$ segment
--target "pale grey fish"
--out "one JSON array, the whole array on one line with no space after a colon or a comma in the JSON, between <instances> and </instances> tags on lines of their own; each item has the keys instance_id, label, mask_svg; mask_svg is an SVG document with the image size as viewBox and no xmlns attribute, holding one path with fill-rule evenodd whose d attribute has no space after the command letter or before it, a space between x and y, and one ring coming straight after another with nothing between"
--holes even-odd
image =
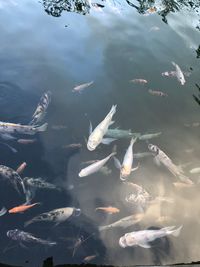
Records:
<instances>
[{"instance_id":1,"label":"pale grey fish","mask_svg":"<svg viewBox=\"0 0 200 267\"><path fill-rule=\"evenodd\" d=\"M41 189L46 189L61 190L61 188L51 183L47 182L43 179L39 177L40 178L36 178L26 177L23 179L25 184L30 187Z\"/></svg>"},{"instance_id":2,"label":"pale grey fish","mask_svg":"<svg viewBox=\"0 0 200 267\"><path fill-rule=\"evenodd\" d=\"M142 153L137 153L133 154L133 158L138 159L144 158L145 157L152 156L152 153L148 152L140 152Z\"/></svg>"},{"instance_id":3,"label":"pale grey fish","mask_svg":"<svg viewBox=\"0 0 200 267\"><path fill-rule=\"evenodd\" d=\"M92 81L90 82L78 85L73 88L72 92L79 92L88 87L94 83L94 81Z\"/></svg>"},{"instance_id":4,"label":"pale grey fish","mask_svg":"<svg viewBox=\"0 0 200 267\"><path fill-rule=\"evenodd\" d=\"M170 158L161 150L155 145L151 144L148 145L149 150L153 153L156 164L159 165L162 163L174 176L179 178L182 182L189 184L193 184L192 180L185 176L182 169L174 164Z\"/></svg>"},{"instance_id":5,"label":"pale grey fish","mask_svg":"<svg viewBox=\"0 0 200 267\"><path fill-rule=\"evenodd\" d=\"M7 210L4 206L0 211L0 216L4 216L2 215L6 214Z\"/></svg>"},{"instance_id":6,"label":"pale grey fish","mask_svg":"<svg viewBox=\"0 0 200 267\"><path fill-rule=\"evenodd\" d=\"M28 124L31 125L38 125L38 123L40 123L44 118L46 114L47 109L51 101L51 93L52 92L48 91L44 93L40 99L40 100L36 109L32 117L32 119L30 123Z\"/></svg>"},{"instance_id":7,"label":"pale grey fish","mask_svg":"<svg viewBox=\"0 0 200 267\"><path fill-rule=\"evenodd\" d=\"M176 77L176 71L165 71L167 72L163 72L162 75L163 76L172 77ZM183 74L188 77L191 75L191 72L187 72L183 71Z\"/></svg>"},{"instance_id":8,"label":"pale grey fish","mask_svg":"<svg viewBox=\"0 0 200 267\"><path fill-rule=\"evenodd\" d=\"M156 132L158 133L146 134L142 135L139 137L137 138L140 140L147 140L158 137L163 133L161 132Z\"/></svg>"},{"instance_id":9,"label":"pale grey fish","mask_svg":"<svg viewBox=\"0 0 200 267\"><path fill-rule=\"evenodd\" d=\"M200 173L200 167L196 167L198 168L194 168L190 170L190 173L195 174Z\"/></svg>"},{"instance_id":10,"label":"pale grey fish","mask_svg":"<svg viewBox=\"0 0 200 267\"><path fill-rule=\"evenodd\" d=\"M30 233L22 231L18 229L13 229L15 230L11 230L7 231L7 237L11 239L11 240L18 241L23 247L23 242L28 243L36 243L44 245L52 246L57 244L57 243L52 241L46 240L41 239L34 236Z\"/></svg>"},{"instance_id":11,"label":"pale grey fish","mask_svg":"<svg viewBox=\"0 0 200 267\"><path fill-rule=\"evenodd\" d=\"M179 82L183 85L184 85L186 81L185 80L184 75L181 69L175 62L171 62L172 64L176 69L176 76Z\"/></svg>"},{"instance_id":12,"label":"pale grey fish","mask_svg":"<svg viewBox=\"0 0 200 267\"><path fill-rule=\"evenodd\" d=\"M103 137L106 133L108 129L108 127L114 123L112 120L113 115L116 113L116 109L117 105L113 105L110 111L101 123L100 122L94 130L92 130L92 126L90 122L90 134L88 139L87 146L88 150L91 151L95 150L96 147L101 143L105 144L109 144L116 139L108 138L104 138L103 140Z\"/></svg>"},{"instance_id":13,"label":"pale grey fish","mask_svg":"<svg viewBox=\"0 0 200 267\"><path fill-rule=\"evenodd\" d=\"M149 89L148 92L152 95L164 97L168 97L168 94L164 92L156 90Z\"/></svg>"},{"instance_id":14,"label":"pale grey fish","mask_svg":"<svg viewBox=\"0 0 200 267\"><path fill-rule=\"evenodd\" d=\"M99 226L98 229L100 231L116 228L117 227L126 228L132 225L136 224L140 222L144 216L144 214L133 214L135 215L131 215L123 218L115 222L108 225L103 226Z\"/></svg>"},{"instance_id":15,"label":"pale grey fish","mask_svg":"<svg viewBox=\"0 0 200 267\"><path fill-rule=\"evenodd\" d=\"M113 152L105 158L94 163L81 170L79 173L79 177L84 177L92 174L99 171L107 162L110 158L116 154L116 152Z\"/></svg>"},{"instance_id":16,"label":"pale grey fish","mask_svg":"<svg viewBox=\"0 0 200 267\"><path fill-rule=\"evenodd\" d=\"M24 227L26 227L31 224L37 222L47 221L55 223L55 226L65 221L70 217L73 215L75 216L79 216L81 212L81 210L73 207L65 207L63 208L55 209L51 211L43 213L24 223Z\"/></svg>"},{"instance_id":17,"label":"pale grey fish","mask_svg":"<svg viewBox=\"0 0 200 267\"><path fill-rule=\"evenodd\" d=\"M108 129L105 135L110 137L119 139L122 138L127 138L138 137L142 134L138 133L132 133L130 129L128 130L124 130L117 128L113 128L115 129Z\"/></svg>"},{"instance_id":18,"label":"pale grey fish","mask_svg":"<svg viewBox=\"0 0 200 267\"><path fill-rule=\"evenodd\" d=\"M33 135L37 133L37 132L41 132L46 131L48 124L46 123L40 126L26 125L17 124L13 123L0 122L0 133L8 133L13 134L11 133L18 134L22 134Z\"/></svg>"},{"instance_id":19,"label":"pale grey fish","mask_svg":"<svg viewBox=\"0 0 200 267\"><path fill-rule=\"evenodd\" d=\"M0 175L3 179L7 179L14 187L17 192L20 193L19 188L18 190L18 185L19 183L22 188L23 192L25 195L26 193L26 191L23 180L22 179L18 173L16 171L9 167L2 165L0 165Z\"/></svg>"},{"instance_id":20,"label":"pale grey fish","mask_svg":"<svg viewBox=\"0 0 200 267\"><path fill-rule=\"evenodd\" d=\"M132 168L133 160L133 144L136 142L137 138L133 139L133 137L130 142L130 144L125 154L122 165L119 160L115 157L114 158L115 163L116 167L120 169L120 179L123 181L125 181L131 173L132 172L138 169L139 166Z\"/></svg>"},{"instance_id":21,"label":"pale grey fish","mask_svg":"<svg viewBox=\"0 0 200 267\"><path fill-rule=\"evenodd\" d=\"M151 248L151 245L148 243L153 241L156 239L161 238L168 235L172 235L176 237L179 236L182 226L181 226L176 229L175 230L175 226L168 226L170 227L165 227L158 230L148 230L136 231L128 233L127 233L119 239L119 243L120 247L124 248L126 247L139 246L145 248Z\"/></svg>"}]
</instances>

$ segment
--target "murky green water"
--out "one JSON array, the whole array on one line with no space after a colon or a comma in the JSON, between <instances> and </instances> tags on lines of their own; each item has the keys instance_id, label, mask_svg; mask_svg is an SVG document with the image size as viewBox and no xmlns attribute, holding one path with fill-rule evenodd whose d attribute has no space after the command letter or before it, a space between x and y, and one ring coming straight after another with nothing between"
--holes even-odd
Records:
<instances>
[{"instance_id":1,"label":"murky green water","mask_svg":"<svg viewBox=\"0 0 200 267\"><path fill-rule=\"evenodd\" d=\"M45 190L38 190L32 202L41 202L41 205L19 214L6 214L0 218L1 233L0 248L0 262L20 265L37 266L48 256L53 256L55 264L68 263L81 263L86 256L96 255L91 262L102 264L127 265L142 264L168 264L178 262L189 262L199 260L200 211L199 204L199 175L190 173L191 168L200 167L199 130L199 107L192 94L198 95L199 73L200 18L198 1L135 1L131 2L110 0L97 2L103 7L96 7L89 2L44 1L0 0L0 121L28 124L42 94L48 90L52 92L52 99L43 122L48 122L48 130L36 135L37 142L25 145L12 141L5 141L19 151L13 154L6 146L1 145L0 163L15 169L24 161L28 164L21 177L41 177L61 187L63 191ZM95 151L91 152L86 148L86 140L89 134L89 120L95 128L115 103L118 109L113 118L115 122L110 128L130 129L140 134L162 132L160 136L148 141L163 150L176 165L183 165L185 175L194 182L194 186L181 188L173 185L180 180L174 177L165 167L156 165L152 156L134 160L134 167L139 163L139 169L131 174L128 180L143 187L153 196L169 197L173 199L173 203L159 202L149 206L140 222L127 228L117 228L99 232L97 226L109 224L139 211L136 207L125 201L126 196L131 192L130 187L125 186L119 178L119 172L115 167L112 158L107 165L110 171L107 175L100 172L80 179L78 174L82 167L81 162L103 158L110 154L115 144L117 148L117 157L122 161L130 140L121 138L109 145L99 145ZM126 233L151 228L160 228L172 225L183 227L178 237L168 236L153 242L150 249L139 247L120 248L118 239ZM41 213L62 207L73 207L80 208L82 212L80 216L74 217L55 227L50 223L36 223L24 228L24 222ZM31 245L24 242L27 248L22 248L18 242L11 242L5 232L16 228L31 233L35 236L57 242L57 246L49 247L38 244ZM0 191L0 206L10 209L23 203L24 199L18 195L12 187L2 179ZM190 72L190 76L185 76L186 82L183 87L176 77L162 77L162 72L175 70L172 61L179 65L184 72ZM133 147L134 153L148 152L148 142L138 140ZM115 206L121 211L113 215L94 210L101 206ZM91 81L95 82L80 93L73 93L72 89L77 85ZM75 252L73 257L73 247L79 237L85 239L90 236ZM146 79L147 84L131 83L131 79ZM167 97L151 94L149 90L165 92ZM62 148L70 144L81 144L82 148Z\"/></svg>"}]
</instances>

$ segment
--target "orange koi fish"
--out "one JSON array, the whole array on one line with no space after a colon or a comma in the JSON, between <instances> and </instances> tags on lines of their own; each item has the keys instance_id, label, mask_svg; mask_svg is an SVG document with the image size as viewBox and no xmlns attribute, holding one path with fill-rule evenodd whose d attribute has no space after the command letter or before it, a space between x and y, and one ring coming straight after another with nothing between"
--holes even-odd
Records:
<instances>
[{"instance_id":1,"label":"orange koi fish","mask_svg":"<svg viewBox=\"0 0 200 267\"><path fill-rule=\"evenodd\" d=\"M118 213L121 211L119 209L115 207L110 206L108 207L100 207L96 208L96 212L98 210L100 210L104 211L110 214Z\"/></svg>"},{"instance_id":2,"label":"orange koi fish","mask_svg":"<svg viewBox=\"0 0 200 267\"><path fill-rule=\"evenodd\" d=\"M17 168L16 172L19 174L21 174L24 170L26 168L27 164L28 163L24 162Z\"/></svg>"},{"instance_id":3,"label":"orange koi fish","mask_svg":"<svg viewBox=\"0 0 200 267\"><path fill-rule=\"evenodd\" d=\"M23 205L15 207L9 210L8 213L21 213L35 206L36 205L40 205L39 201L38 203L36 203L28 205Z\"/></svg>"}]
</instances>

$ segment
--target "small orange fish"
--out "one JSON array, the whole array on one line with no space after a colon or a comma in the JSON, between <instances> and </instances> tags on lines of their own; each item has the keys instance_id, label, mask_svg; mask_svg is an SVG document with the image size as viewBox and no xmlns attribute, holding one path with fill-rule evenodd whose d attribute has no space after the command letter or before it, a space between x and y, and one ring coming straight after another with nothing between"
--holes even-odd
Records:
<instances>
[{"instance_id":1,"label":"small orange fish","mask_svg":"<svg viewBox=\"0 0 200 267\"><path fill-rule=\"evenodd\" d=\"M23 172L27 165L26 162L24 162L17 168L16 172L19 174L21 174Z\"/></svg>"},{"instance_id":2,"label":"small orange fish","mask_svg":"<svg viewBox=\"0 0 200 267\"><path fill-rule=\"evenodd\" d=\"M147 9L147 12L152 14L153 12L154 14L157 10L157 8L155 7L149 7L151 8Z\"/></svg>"},{"instance_id":3,"label":"small orange fish","mask_svg":"<svg viewBox=\"0 0 200 267\"><path fill-rule=\"evenodd\" d=\"M83 259L83 262L86 263L90 262L91 261L97 257L97 255L90 255L92 256L88 256Z\"/></svg>"},{"instance_id":4,"label":"small orange fish","mask_svg":"<svg viewBox=\"0 0 200 267\"><path fill-rule=\"evenodd\" d=\"M25 211L35 206L36 205L40 205L39 201L38 203L36 203L28 205L24 205L18 206L13 208L8 211L10 213L20 213Z\"/></svg>"},{"instance_id":5,"label":"small orange fish","mask_svg":"<svg viewBox=\"0 0 200 267\"><path fill-rule=\"evenodd\" d=\"M104 211L110 214L118 213L121 211L119 209L115 207L110 206L108 207L100 207L96 208L96 212L98 210L100 210Z\"/></svg>"}]
</instances>

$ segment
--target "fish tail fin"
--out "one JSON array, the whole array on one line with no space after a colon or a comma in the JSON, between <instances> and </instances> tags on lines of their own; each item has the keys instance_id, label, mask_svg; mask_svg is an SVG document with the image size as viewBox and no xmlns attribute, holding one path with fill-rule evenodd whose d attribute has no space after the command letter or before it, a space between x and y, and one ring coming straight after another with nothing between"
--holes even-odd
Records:
<instances>
[{"instance_id":1,"label":"fish tail fin","mask_svg":"<svg viewBox=\"0 0 200 267\"><path fill-rule=\"evenodd\" d=\"M171 61L172 65L175 67L176 67L176 63L173 61Z\"/></svg>"},{"instance_id":2,"label":"fish tail fin","mask_svg":"<svg viewBox=\"0 0 200 267\"><path fill-rule=\"evenodd\" d=\"M116 112L116 109L117 105L112 105L111 109L109 113L109 115L113 116Z\"/></svg>"},{"instance_id":3,"label":"fish tail fin","mask_svg":"<svg viewBox=\"0 0 200 267\"><path fill-rule=\"evenodd\" d=\"M24 227L26 227L34 222L34 220L28 220L30 221L26 221L24 224Z\"/></svg>"},{"instance_id":4,"label":"fish tail fin","mask_svg":"<svg viewBox=\"0 0 200 267\"><path fill-rule=\"evenodd\" d=\"M174 230L173 229L171 234L176 237L180 235L180 232L183 226L182 224L181 226Z\"/></svg>"},{"instance_id":5,"label":"fish tail fin","mask_svg":"<svg viewBox=\"0 0 200 267\"><path fill-rule=\"evenodd\" d=\"M182 174L179 174L179 179L180 177L181 182L192 185L193 184L195 183L189 178Z\"/></svg>"},{"instance_id":6,"label":"fish tail fin","mask_svg":"<svg viewBox=\"0 0 200 267\"><path fill-rule=\"evenodd\" d=\"M110 158L116 155L117 153L118 152L114 151L110 154Z\"/></svg>"},{"instance_id":7,"label":"fish tail fin","mask_svg":"<svg viewBox=\"0 0 200 267\"><path fill-rule=\"evenodd\" d=\"M137 138L138 137L132 137L131 140L130 144L132 145L136 142Z\"/></svg>"},{"instance_id":8,"label":"fish tail fin","mask_svg":"<svg viewBox=\"0 0 200 267\"><path fill-rule=\"evenodd\" d=\"M176 227L174 226L167 226L169 227L165 227L161 229L167 233L165 234L170 234L175 230L172 230Z\"/></svg>"},{"instance_id":9,"label":"fish tail fin","mask_svg":"<svg viewBox=\"0 0 200 267\"><path fill-rule=\"evenodd\" d=\"M98 229L100 231L106 230L108 228L105 226L99 226Z\"/></svg>"},{"instance_id":10,"label":"fish tail fin","mask_svg":"<svg viewBox=\"0 0 200 267\"><path fill-rule=\"evenodd\" d=\"M3 216L7 211L7 210L4 206L0 211L0 216Z\"/></svg>"},{"instance_id":11,"label":"fish tail fin","mask_svg":"<svg viewBox=\"0 0 200 267\"><path fill-rule=\"evenodd\" d=\"M47 130L48 123L44 123L44 124L38 127L36 127L37 131L38 132L42 132Z\"/></svg>"}]
</instances>

